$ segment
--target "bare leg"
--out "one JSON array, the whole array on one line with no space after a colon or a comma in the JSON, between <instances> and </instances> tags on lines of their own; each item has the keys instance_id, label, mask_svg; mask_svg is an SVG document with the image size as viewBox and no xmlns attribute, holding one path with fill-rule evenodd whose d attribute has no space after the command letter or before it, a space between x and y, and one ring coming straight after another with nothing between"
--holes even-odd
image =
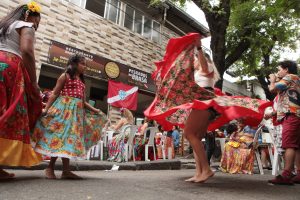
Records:
<instances>
[{"instance_id":1,"label":"bare leg","mask_svg":"<svg viewBox=\"0 0 300 200\"><path fill-rule=\"evenodd\" d=\"M286 149L284 156L284 162L285 160L284 166L284 170L291 171L295 170L294 169L295 160L296 154L296 150L292 148L287 148L289 149Z\"/></svg>"},{"instance_id":2,"label":"bare leg","mask_svg":"<svg viewBox=\"0 0 300 200\"><path fill-rule=\"evenodd\" d=\"M195 158L196 164L196 172L194 176L186 181L202 182L206 181L209 177L213 176L213 172L211 170L209 165L208 164L203 144L201 140L205 135L206 133L209 122L209 118L210 114L208 111L198 110L192 110L192 111L187 120L185 127L184 133L187 139L190 143L194 151Z\"/></svg>"},{"instance_id":3,"label":"bare leg","mask_svg":"<svg viewBox=\"0 0 300 200\"><path fill-rule=\"evenodd\" d=\"M200 149L201 149L199 157L200 159L199 161L202 171L201 177L199 177L195 180L193 181L196 182L204 182L209 178L213 176L214 174L211 169L207 160L206 154L203 143L201 141L200 145Z\"/></svg>"},{"instance_id":4,"label":"bare leg","mask_svg":"<svg viewBox=\"0 0 300 200\"><path fill-rule=\"evenodd\" d=\"M196 165L196 174L192 177L188 179L184 180L187 182L193 182L197 179L195 178L199 176L202 174L202 170L200 164L199 158L198 157L195 153L195 151L193 152Z\"/></svg>"},{"instance_id":5,"label":"bare leg","mask_svg":"<svg viewBox=\"0 0 300 200\"><path fill-rule=\"evenodd\" d=\"M263 167L264 168L268 168L269 167L269 163L267 154L265 150L266 149L261 149L261 159Z\"/></svg>"},{"instance_id":6,"label":"bare leg","mask_svg":"<svg viewBox=\"0 0 300 200\"><path fill-rule=\"evenodd\" d=\"M297 172L300 172L300 150L299 148L296 152L296 156L295 163L297 170ZM299 176L300 176L300 174L296 174Z\"/></svg>"},{"instance_id":7,"label":"bare leg","mask_svg":"<svg viewBox=\"0 0 300 200\"><path fill-rule=\"evenodd\" d=\"M51 157L49 164L45 171L46 177L46 178L51 179L56 179L56 177L54 171L55 163L57 159L57 157Z\"/></svg>"},{"instance_id":8,"label":"bare leg","mask_svg":"<svg viewBox=\"0 0 300 200\"><path fill-rule=\"evenodd\" d=\"M62 158L63 166L63 171L61 177L63 179L82 179L81 177L71 172L70 167L70 159L66 158Z\"/></svg>"}]
</instances>

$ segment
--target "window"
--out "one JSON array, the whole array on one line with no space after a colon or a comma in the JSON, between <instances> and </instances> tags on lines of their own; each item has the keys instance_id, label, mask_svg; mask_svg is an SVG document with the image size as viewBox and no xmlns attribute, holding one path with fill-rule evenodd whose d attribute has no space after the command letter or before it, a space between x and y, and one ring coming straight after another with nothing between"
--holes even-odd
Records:
<instances>
[{"instance_id":1,"label":"window","mask_svg":"<svg viewBox=\"0 0 300 200\"><path fill-rule=\"evenodd\" d=\"M126 5L124 19L124 27L128 28L129 30L133 30L134 26L133 26L135 10L131 7L128 5Z\"/></svg>"},{"instance_id":2,"label":"window","mask_svg":"<svg viewBox=\"0 0 300 200\"><path fill-rule=\"evenodd\" d=\"M153 41L157 43L161 43L161 25L157 22L146 16L142 12L135 9L131 6L119 0L67 0L74 3L78 5L85 5L85 8L101 16L118 24L127 28L132 31L140 34L144 37Z\"/></svg>"},{"instance_id":3,"label":"window","mask_svg":"<svg viewBox=\"0 0 300 200\"><path fill-rule=\"evenodd\" d=\"M146 17L144 17L144 21L143 36L146 38L151 39L152 29L152 20Z\"/></svg>"},{"instance_id":4,"label":"window","mask_svg":"<svg viewBox=\"0 0 300 200\"><path fill-rule=\"evenodd\" d=\"M143 30L143 16L140 12L136 11L135 11L134 26L134 32L141 34L142 34Z\"/></svg>"},{"instance_id":5,"label":"window","mask_svg":"<svg viewBox=\"0 0 300 200\"><path fill-rule=\"evenodd\" d=\"M159 43L160 43L161 30L160 29L161 27L159 23L153 20L153 25L152 34L152 38L151 38L154 42Z\"/></svg>"},{"instance_id":6,"label":"window","mask_svg":"<svg viewBox=\"0 0 300 200\"><path fill-rule=\"evenodd\" d=\"M110 20L116 23L118 23L119 6L120 3L119 0L107 0L105 16L105 18Z\"/></svg>"},{"instance_id":7,"label":"window","mask_svg":"<svg viewBox=\"0 0 300 200\"><path fill-rule=\"evenodd\" d=\"M93 0L87 0L86 2L86 6L85 8L90 11L103 17L104 17L105 5L105 1Z\"/></svg>"}]
</instances>

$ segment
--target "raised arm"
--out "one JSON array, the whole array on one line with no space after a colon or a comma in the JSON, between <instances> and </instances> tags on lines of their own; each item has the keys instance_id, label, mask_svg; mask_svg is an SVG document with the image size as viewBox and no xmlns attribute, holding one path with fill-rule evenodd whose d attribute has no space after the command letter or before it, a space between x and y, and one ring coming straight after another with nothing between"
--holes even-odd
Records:
<instances>
[{"instance_id":1,"label":"raised arm","mask_svg":"<svg viewBox=\"0 0 300 200\"><path fill-rule=\"evenodd\" d=\"M140 134L143 135L144 135L145 132L148 126L148 123L144 123L141 127L140 130Z\"/></svg>"},{"instance_id":2,"label":"raised arm","mask_svg":"<svg viewBox=\"0 0 300 200\"><path fill-rule=\"evenodd\" d=\"M125 124L126 120L127 119L122 118L122 120L121 118L115 126L113 126L113 128L116 132L118 130Z\"/></svg>"},{"instance_id":3,"label":"raised arm","mask_svg":"<svg viewBox=\"0 0 300 200\"><path fill-rule=\"evenodd\" d=\"M200 70L200 72L204 74L208 74L209 72L207 59L205 58L201 45L202 45L201 40L198 40L196 43L197 48L198 52L198 55L197 60L198 58L198 63L195 64L194 67L196 70Z\"/></svg>"},{"instance_id":4,"label":"raised arm","mask_svg":"<svg viewBox=\"0 0 300 200\"><path fill-rule=\"evenodd\" d=\"M199 48L198 46L198 55L199 65L200 63L199 68L200 66L199 71L200 69L201 73L206 74L211 73L209 72L208 63L203 53L202 48Z\"/></svg>"},{"instance_id":5,"label":"raised arm","mask_svg":"<svg viewBox=\"0 0 300 200\"><path fill-rule=\"evenodd\" d=\"M64 86L66 79L67 78L65 73L63 73L58 79L55 87L52 92L51 96L50 96L48 101L44 110L44 113L46 113L53 103L57 98L60 94L60 93Z\"/></svg>"},{"instance_id":6,"label":"raised arm","mask_svg":"<svg viewBox=\"0 0 300 200\"><path fill-rule=\"evenodd\" d=\"M277 91L276 86L275 88L276 76L275 74L270 74L269 77L270 84L269 87L269 91L273 93L276 93Z\"/></svg>"}]
</instances>

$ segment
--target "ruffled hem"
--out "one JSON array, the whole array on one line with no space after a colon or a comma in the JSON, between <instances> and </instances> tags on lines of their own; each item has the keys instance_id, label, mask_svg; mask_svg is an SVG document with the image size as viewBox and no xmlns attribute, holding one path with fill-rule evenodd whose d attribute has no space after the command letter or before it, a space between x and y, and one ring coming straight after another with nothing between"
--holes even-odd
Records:
<instances>
[{"instance_id":1,"label":"ruffled hem","mask_svg":"<svg viewBox=\"0 0 300 200\"><path fill-rule=\"evenodd\" d=\"M71 160L85 160L86 156L86 154L85 154L81 156L74 156L69 154L61 153L57 152L59 153L55 153L41 149L37 148L34 149L34 150L39 153L45 156L53 157L66 158L70 159Z\"/></svg>"},{"instance_id":2,"label":"ruffled hem","mask_svg":"<svg viewBox=\"0 0 300 200\"><path fill-rule=\"evenodd\" d=\"M41 155L36 153L33 149L31 145L32 144L26 144L21 141L16 140L12 140L1 138L0 139L0 165L7 166L17 166L30 167L36 165L38 165L42 160L42 159Z\"/></svg>"},{"instance_id":3,"label":"ruffled hem","mask_svg":"<svg viewBox=\"0 0 300 200\"><path fill-rule=\"evenodd\" d=\"M223 125L235 119L242 118L244 119L244 123L251 126L256 126L260 123L263 118L265 108L266 108L272 105L272 102L260 101L260 105L257 109L257 111L244 107L238 106L223 106L218 103L217 98L228 98L225 96L217 97L211 100L203 101L196 100L192 103L188 103L180 105L175 107L169 108L166 112L160 113L153 112L154 108L154 104L149 107L144 113L148 118L155 120L166 130L171 130L175 124L183 128L184 128L185 121L181 123L180 122L176 123L167 120L171 115L179 110L190 110L194 109L201 110L206 110L212 108L217 111L220 115L214 120L210 123L208 127L208 131L213 131ZM247 99L247 97L227 97L233 99L241 98L243 99ZM152 102L155 103L155 100Z\"/></svg>"}]
</instances>

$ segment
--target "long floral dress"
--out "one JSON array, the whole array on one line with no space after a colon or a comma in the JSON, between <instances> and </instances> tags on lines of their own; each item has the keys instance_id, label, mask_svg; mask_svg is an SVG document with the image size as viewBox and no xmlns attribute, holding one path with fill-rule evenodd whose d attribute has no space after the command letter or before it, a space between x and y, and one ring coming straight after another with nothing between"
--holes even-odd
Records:
<instances>
[{"instance_id":1,"label":"long floral dress","mask_svg":"<svg viewBox=\"0 0 300 200\"><path fill-rule=\"evenodd\" d=\"M247 174L253 174L254 160L254 149L250 146L249 148L249 146L253 141L253 137L246 135L242 132L237 135L238 139L236 140L232 140L226 143L225 146L221 161L220 166L221 171L228 173L234 174L238 173Z\"/></svg>"},{"instance_id":2,"label":"long floral dress","mask_svg":"<svg viewBox=\"0 0 300 200\"><path fill-rule=\"evenodd\" d=\"M158 122L166 130L171 130L174 125L179 125L182 129L192 109L207 110L212 110L218 113L217 117L209 123L208 131L212 131L234 119L243 117L246 125L257 126L263 118L264 109L272 104L271 102L248 98L249 97L216 96L214 92L199 86L194 80L194 66L197 61L194 56L198 54L196 46L197 41L201 38L198 33L194 33L178 38L171 38L167 46L166 51L163 61L155 63L157 67L156 71L152 74L157 86L156 96L151 105L144 112L145 116Z\"/></svg>"},{"instance_id":3,"label":"long floral dress","mask_svg":"<svg viewBox=\"0 0 300 200\"><path fill-rule=\"evenodd\" d=\"M42 102L38 91L36 91L33 87L25 67L20 57L14 54L0 50L0 130L0 165L11 166L25 166L27 167L39 164L42 160L41 156L34 151L31 144L32 132L36 122L42 111Z\"/></svg>"},{"instance_id":4,"label":"long floral dress","mask_svg":"<svg viewBox=\"0 0 300 200\"><path fill-rule=\"evenodd\" d=\"M106 117L104 113L95 114L84 110L84 104L83 99L85 86L80 80L68 78L60 95L49 109L47 115L42 117L37 123L34 132L35 141L36 141L35 151L47 156L68 158L73 159L85 159L87 151L90 147L96 144L100 140L102 128L103 128L106 122Z\"/></svg>"},{"instance_id":5,"label":"long floral dress","mask_svg":"<svg viewBox=\"0 0 300 200\"><path fill-rule=\"evenodd\" d=\"M124 127L129 124L125 124L127 125L123 125L120 130L121 130L119 134L115 135L109 142L108 140L108 150L109 156L108 161L123 162L125 162L126 155L125 152L125 145L128 139L129 135L129 128L124 134L123 131Z\"/></svg>"}]
</instances>

